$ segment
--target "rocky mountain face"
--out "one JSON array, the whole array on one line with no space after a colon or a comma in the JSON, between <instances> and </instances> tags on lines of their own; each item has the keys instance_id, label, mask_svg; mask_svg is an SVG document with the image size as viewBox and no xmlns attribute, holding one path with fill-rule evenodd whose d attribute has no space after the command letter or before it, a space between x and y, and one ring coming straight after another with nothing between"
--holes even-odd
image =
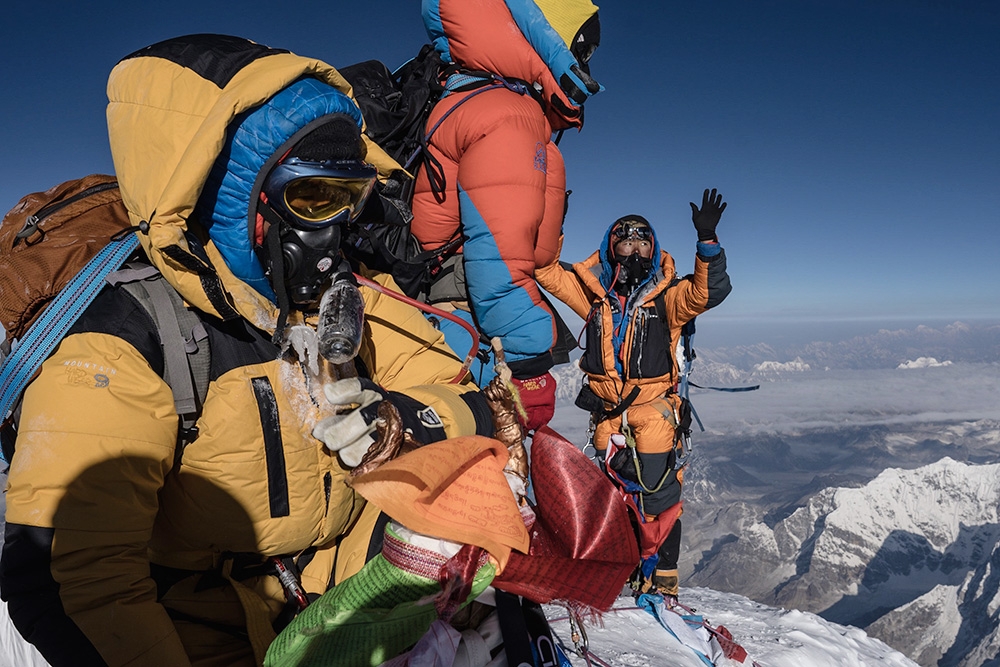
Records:
<instances>
[{"instance_id":1,"label":"rocky mountain face","mask_svg":"<svg viewBox=\"0 0 1000 667\"><path fill-rule=\"evenodd\" d=\"M776 524L744 519L737 532L702 558L687 583L738 593L766 604L815 612L830 621L860 627L922 664L978 665L975 656L997 650L1000 598L1000 465L970 465L947 458L913 470L888 469L860 488L825 488Z\"/></svg>"},{"instance_id":2,"label":"rocky mountain face","mask_svg":"<svg viewBox=\"0 0 1000 667\"><path fill-rule=\"evenodd\" d=\"M940 585L916 599L890 612L870 625L867 630L892 645L910 647L907 652L920 664L940 664L967 667L995 664L1000 653L1000 634L997 627L997 612L1000 607L1000 545L996 545L988 558L973 570L967 573L962 583L956 586Z\"/></svg>"}]
</instances>

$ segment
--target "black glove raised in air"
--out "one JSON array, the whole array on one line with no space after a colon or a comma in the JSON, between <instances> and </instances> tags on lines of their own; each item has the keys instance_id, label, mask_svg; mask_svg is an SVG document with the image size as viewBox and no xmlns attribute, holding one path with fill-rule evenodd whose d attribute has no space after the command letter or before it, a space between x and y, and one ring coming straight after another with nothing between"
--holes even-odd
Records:
<instances>
[{"instance_id":1,"label":"black glove raised in air","mask_svg":"<svg viewBox=\"0 0 1000 667\"><path fill-rule=\"evenodd\" d=\"M693 223L698 233L698 242L704 242L717 241L715 230L726 207L726 203L722 201L722 195L717 193L716 189L709 190L705 188L701 209L699 209L694 202L690 202Z\"/></svg>"}]
</instances>

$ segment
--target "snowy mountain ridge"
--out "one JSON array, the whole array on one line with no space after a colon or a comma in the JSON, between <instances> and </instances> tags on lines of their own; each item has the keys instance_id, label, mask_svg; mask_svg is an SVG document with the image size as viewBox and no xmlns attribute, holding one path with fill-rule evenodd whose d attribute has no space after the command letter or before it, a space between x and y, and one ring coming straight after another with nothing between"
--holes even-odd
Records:
<instances>
[{"instance_id":1,"label":"snowy mountain ridge","mask_svg":"<svg viewBox=\"0 0 1000 667\"><path fill-rule=\"evenodd\" d=\"M825 488L772 527L758 519L697 565L689 583L737 592L766 604L812 611L833 622L860 627L923 660L934 654L942 657L960 640L966 660L941 664L978 665L971 657L981 647L998 646L1000 588L1000 464L970 465L947 458L913 470L887 469L861 488ZM935 641L928 646L900 640L914 624L926 628ZM950 625L928 620L943 617L976 620L975 628L962 621Z\"/></svg>"},{"instance_id":2,"label":"snowy mountain ridge","mask_svg":"<svg viewBox=\"0 0 1000 667\"><path fill-rule=\"evenodd\" d=\"M997 614L1000 607L1000 588L997 580L1000 575L1000 543L985 562L967 574L963 582L957 586L939 585L917 599L890 612L869 626L869 631L896 646L909 646L907 653L921 664L958 665L973 667L995 664L1000 652L1000 633L997 629Z\"/></svg>"},{"instance_id":3,"label":"snowy mountain ridge","mask_svg":"<svg viewBox=\"0 0 1000 667\"><path fill-rule=\"evenodd\" d=\"M934 465L914 470L887 469L863 488L830 488L818 494L808 506L797 511L784 522L789 529L784 534L788 541L784 548L800 551L809 539L814 538L812 563L842 568L858 568L867 566L879 548L898 531L924 537L934 550L942 552L958 542L963 529L968 525L998 524L997 504L1000 500L1000 465L967 466L945 457ZM823 530L817 534L813 529L822 517Z\"/></svg>"}]
</instances>

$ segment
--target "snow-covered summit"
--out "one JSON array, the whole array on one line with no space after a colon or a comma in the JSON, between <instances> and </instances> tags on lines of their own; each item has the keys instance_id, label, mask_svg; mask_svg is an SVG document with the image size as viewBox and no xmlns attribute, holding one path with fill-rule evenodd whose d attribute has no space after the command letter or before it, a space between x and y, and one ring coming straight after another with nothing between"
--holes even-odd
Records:
<instances>
[{"instance_id":1,"label":"snow-covered summit","mask_svg":"<svg viewBox=\"0 0 1000 667\"><path fill-rule=\"evenodd\" d=\"M950 366L952 363L950 360L940 361L933 357L920 357L914 360L909 360L898 365L896 369L910 369L929 368L946 366Z\"/></svg>"},{"instance_id":2,"label":"snow-covered summit","mask_svg":"<svg viewBox=\"0 0 1000 667\"><path fill-rule=\"evenodd\" d=\"M794 360L788 362L766 361L760 363L754 366L752 376L757 377L769 377L780 374L794 372L799 373L811 370L810 365L797 356Z\"/></svg>"},{"instance_id":3,"label":"snow-covered summit","mask_svg":"<svg viewBox=\"0 0 1000 667\"><path fill-rule=\"evenodd\" d=\"M861 488L828 488L815 494L802 506L774 525L756 521L705 563L691 578L692 583L738 591L764 603L813 611L831 621L869 628L885 639L897 638L902 616L908 613L926 625L927 605L937 604L938 612L959 619L971 617L973 608L981 607L977 632L966 625L964 642L971 646L996 641L1000 583L1000 464L972 465L946 458L914 470L887 469ZM943 655L960 634L957 628L936 629L944 644L937 647ZM877 625L872 624L898 607L892 619ZM939 586L951 591L949 602L943 603Z\"/></svg>"}]
</instances>

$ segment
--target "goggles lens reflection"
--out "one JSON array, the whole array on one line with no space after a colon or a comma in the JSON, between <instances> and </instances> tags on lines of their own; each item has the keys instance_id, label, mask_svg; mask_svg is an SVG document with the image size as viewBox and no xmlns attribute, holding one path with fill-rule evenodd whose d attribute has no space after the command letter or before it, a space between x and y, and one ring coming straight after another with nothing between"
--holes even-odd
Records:
<instances>
[{"instance_id":1,"label":"goggles lens reflection","mask_svg":"<svg viewBox=\"0 0 1000 667\"><path fill-rule=\"evenodd\" d=\"M352 179L313 176L293 180L286 185L283 195L287 209L306 222L314 224L322 223L335 217L345 211L350 211L350 219L354 219L360 211L374 184L374 178Z\"/></svg>"},{"instance_id":2,"label":"goggles lens reflection","mask_svg":"<svg viewBox=\"0 0 1000 667\"><path fill-rule=\"evenodd\" d=\"M651 228L643 224L625 222L615 228L613 233L617 240L631 239L648 240L652 238L652 232Z\"/></svg>"}]
</instances>

